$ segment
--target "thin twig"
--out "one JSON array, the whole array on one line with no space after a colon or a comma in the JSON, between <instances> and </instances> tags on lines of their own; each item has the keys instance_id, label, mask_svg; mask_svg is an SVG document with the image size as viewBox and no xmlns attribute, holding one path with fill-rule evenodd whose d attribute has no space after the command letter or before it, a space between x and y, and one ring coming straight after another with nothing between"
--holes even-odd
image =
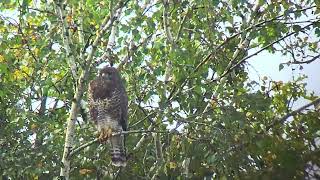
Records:
<instances>
[{"instance_id":1,"label":"thin twig","mask_svg":"<svg viewBox=\"0 0 320 180\"><path fill-rule=\"evenodd\" d=\"M294 60L293 62L281 63L284 64L307 64L311 63L319 58L320 58L320 54L316 56L315 56L311 59L310 60L302 61Z\"/></svg>"},{"instance_id":2,"label":"thin twig","mask_svg":"<svg viewBox=\"0 0 320 180\"><path fill-rule=\"evenodd\" d=\"M248 59L256 55L270 47L279 42L285 39L286 38L298 33L314 24L315 23L317 22L314 22L310 24L305 26L306 27L302 27L300 31L298 31L292 32L271 43L265 46L258 51L242 59L229 69L222 74L218 79L220 79L225 76L232 70L237 67Z\"/></svg>"},{"instance_id":3,"label":"thin twig","mask_svg":"<svg viewBox=\"0 0 320 180\"><path fill-rule=\"evenodd\" d=\"M51 14L49 15L57 16L55 13L47 10L41 10L37 8L32 8L28 7L29 10L36 11L42 13Z\"/></svg>"},{"instance_id":4,"label":"thin twig","mask_svg":"<svg viewBox=\"0 0 320 180\"><path fill-rule=\"evenodd\" d=\"M265 24L272 22L279 19L280 18L286 15L286 13L283 14L278 16L271 19L262 21L247 28L229 37L223 42L214 49L210 54L206 56L206 58L197 65L195 71L193 72L195 72L203 65L209 60L211 59L211 55L212 56L221 48L225 45L231 40L238 36L238 35L243 34L243 33ZM290 12L291 13L299 12L308 10L309 9L315 8L317 6L311 6L306 8L300 9Z\"/></svg>"},{"instance_id":5,"label":"thin twig","mask_svg":"<svg viewBox=\"0 0 320 180\"><path fill-rule=\"evenodd\" d=\"M139 48L143 46L152 38L153 34L152 32L151 34L147 36L144 40L140 42L137 46L135 45L130 46L128 49L127 55L123 58L122 59L117 68L120 72L122 70L123 66L127 64L130 58L138 49Z\"/></svg>"}]
</instances>

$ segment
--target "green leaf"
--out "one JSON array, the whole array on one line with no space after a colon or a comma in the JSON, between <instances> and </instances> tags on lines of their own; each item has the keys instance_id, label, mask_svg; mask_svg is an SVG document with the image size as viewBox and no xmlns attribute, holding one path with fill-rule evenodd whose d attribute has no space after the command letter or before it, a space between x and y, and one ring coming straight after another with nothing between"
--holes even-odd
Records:
<instances>
[{"instance_id":1,"label":"green leaf","mask_svg":"<svg viewBox=\"0 0 320 180\"><path fill-rule=\"evenodd\" d=\"M320 28L315 28L315 34L318 36L316 37L320 37Z\"/></svg>"},{"instance_id":2,"label":"green leaf","mask_svg":"<svg viewBox=\"0 0 320 180\"><path fill-rule=\"evenodd\" d=\"M293 25L292 27L295 32L297 32L301 31L301 26L299 25Z\"/></svg>"},{"instance_id":3,"label":"green leaf","mask_svg":"<svg viewBox=\"0 0 320 180\"><path fill-rule=\"evenodd\" d=\"M281 71L284 67L283 63L279 64L279 71Z\"/></svg>"}]
</instances>

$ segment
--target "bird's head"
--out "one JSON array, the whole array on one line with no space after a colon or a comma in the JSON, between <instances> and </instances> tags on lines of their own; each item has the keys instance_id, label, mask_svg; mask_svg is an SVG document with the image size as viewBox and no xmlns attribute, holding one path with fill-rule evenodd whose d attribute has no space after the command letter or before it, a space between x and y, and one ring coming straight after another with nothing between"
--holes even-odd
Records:
<instances>
[{"instance_id":1,"label":"bird's head","mask_svg":"<svg viewBox=\"0 0 320 180\"><path fill-rule=\"evenodd\" d=\"M118 82L119 80L119 75L117 69L116 69L112 67L104 67L104 68L100 70L99 75L100 80L105 83L108 84L112 84L114 82Z\"/></svg>"}]
</instances>

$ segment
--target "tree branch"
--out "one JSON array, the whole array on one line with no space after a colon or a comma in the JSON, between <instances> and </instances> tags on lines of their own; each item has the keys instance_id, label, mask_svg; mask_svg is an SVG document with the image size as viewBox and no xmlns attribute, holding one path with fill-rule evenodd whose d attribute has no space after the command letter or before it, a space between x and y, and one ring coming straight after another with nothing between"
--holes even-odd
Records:
<instances>
[{"instance_id":1,"label":"tree branch","mask_svg":"<svg viewBox=\"0 0 320 180\"><path fill-rule=\"evenodd\" d=\"M288 14L287 13L287 12L283 14L275 17L271 19L262 21L247 28L229 37L223 42L219 45L208 55L204 58L204 60L199 63L196 67L194 72L195 72L202 66L211 59L212 56L220 49L231 40L238 36L238 35L243 34L243 33L251 30L262 25L272 22L279 19L280 18ZM316 7L317 6L313 6L305 8L289 12L291 14L297 12L305 11Z\"/></svg>"},{"instance_id":2,"label":"tree branch","mask_svg":"<svg viewBox=\"0 0 320 180\"><path fill-rule=\"evenodd\" d=\"M137 143L133 149L133 151L135 151L139 148L140 148L143 143L146 139L147 138L147 134L144 134ZM148 131L152 131L154 127L154 124L150 124L147 130Z\"/></svg>"},{"instance_id":3,"label":"tree branch","mask_svg":"<svg viewBox=\"0 0 320 180\"><path fill-rule=\"evenodd\" d=\"M317 99L299 108L298 109L291 112L282 117L283 118L277 119L272 123L266 127L266 129L267 131L274 127L275 125L279 124L283 124L289 117L294 116L307 108L313 105L319 104L320 102L320 98Z\"/></svg>"},{"instance_id":4,"label":"tree branch","mask_svg":"<svg viewBox=\"0 0 320 180\"><path fill-rule=\"evenodd\" d=\"M91 145L99 142L99 139L97 138L93 140L83 144L78 147L71 150L69 154L68 158L70 158L81 151L82 150L87 147ZM132 130L130 131L125 131L114 133L111 135L114 136L124 134L133 134L150 133L169 133L166 131L158 131L156 132L152 130Z\"/></svg>"},{"instance_id":5,"label":"tree branch","mask_svg":"<svg viewBox=\"0 0 320 180\"><path fill-rule=\"evenodd\" d=\"M320 54L318 54L318 55L313 57L313 58L309 60L303 61L294 60L293 62L281 63L284 64L307 64L311 63L319 58L320 58Z\"/></svg>"},{"instance_id":6,"label":"tree branch","mask_svg":"<svg viewBox=\"0 0 320 180\"><path fill-rule=\"evenodd\" d=\"M76 58L72 52L71 47L70 37L70 33L68 29L68 22L67 22L65 13L62 6L64 5L60 2L61 3L56 3L57 8L58 8L57 13L59 16L60 20L62 24L62 31L61 36L63 41L64 47L66 51L66 58L72 74L74 80L77 80L78 75L77 74Z\"/></svg>"},{"instance_id":7,"label":"tree branch","mask_svg":"<svg viewBox=\"0 0 320 180\"><path fill-rule=\"evenodd\" d=\"M129 48L128 49L127 55L123 58L122 59L120 63L117 68L120 72L122 70L123 66L127 64L130 58L135 52L136 50L137 52L138 48L144 45L152 38L153 34L153 33L149 35L144 39L137 45L134 45L132 41L132 43L129 44L131 44Z\"/></svg>"},{"instance_id":8,"label":"tree branch","mask_svg":"<svg viewBox=\"0 0 320 180\"><path fill-rule=\"evenodd\" d=\"M79 27L78 27L79 29L78 34L79 40L79 44L83 46L85 45L84 42L85 44L85 40L83 32L84 31L83 28L83 17L81 14L79 18L78 17L79 23ZM84 0L81 0L79 3L79 7L81 12L84 8L83 5L84 7ZM83 53L80 53L80 57L82 60Z\"/></svg>"},{"instance_id":9,"label":"tree branch","mask_svg":"<svg viewBox=\"0 0 320 180\"><path fill-rule=\"evenodd\" d=\"M188 15L189 15L190 9L187 9L187 11L184 17L183 18L181 23L180 24L177 35L176 36L174 41L177 42L181 34L183 25L184 25ZM193 8L193 6L191 9L192 12Z\"/></svg>"},{"instance_id":10,"label":"tree branch","mask_svg":"<svg viewBox=\"0 0 320 180\"><path fill-rule=\"evenodd\" d=\"M248 59L256 55L270 47L279 42L285 39L286 38L298 33L314 24L315 23L317 22L312 22L314 23L309 23L311 24L304 26L306 27L302 27L300 31L298 31L292 32L271 43L261 48L261 49L254 53L242 59L233 66L223 73L218 79L220 79L225 76L232 70L244 62Z\"/></svg>"},{"instance_id":11,"label":"tree branch","mask_svg":"<svg viewBox=\"0 0 320 180\"><path fill-rule=\"evenodd\" d=\"M169 2L168 0L162 0L164 8L163 13L163 24L164 28L167 38L168 42L173 45L175 43L171 31L168 20Z\"/></svg>"},{"instance_id":12,"label":"tree branch","mask_svg":"<svg viewBox=\"0 0 320 180\"><path fill-rule=\"evenodd\" d=\"M244 31L248 33L243 33L241 37L240 42L237 49L236 50L233 54L231 61L230 61L225 70L223 74L235 63L238 57L241 52L245 52L246 51L245 48L247 48L249 46L251 39L249 36L250 32ZM249 24L249 25L255 23L256 19L257 21L256 15L260 8L260 7L259 3L257 3L254 8L253 13L252 13L248 22L244 21L244 25ZM253 31L255 27L257 27L253 25L252 28Z\"/></svg>"}]
</instances>

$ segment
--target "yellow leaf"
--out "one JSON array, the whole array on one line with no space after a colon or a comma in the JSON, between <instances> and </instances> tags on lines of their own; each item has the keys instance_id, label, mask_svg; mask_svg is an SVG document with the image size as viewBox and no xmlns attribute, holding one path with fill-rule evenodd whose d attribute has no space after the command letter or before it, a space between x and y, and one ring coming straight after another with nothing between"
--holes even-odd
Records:
<instances>
[{"instance_id":1,"label":"yellow leaf","mask_svg":"<svg viewBox=\"0 0 320 180\"><path fill-rule=\"evenodd\" d=\"M32 41L35 41L33 42L37 41L37 36L33 34L31 36Z\"/></svg>"},{"instance_id":2,"label":"yellow leaf","mask_svg":"<svg viewBox=\"0 0 320 180\"><path fill-rule=\"evenodd\" d=\"M21 68L19 69L15 69L13 73L13 79L18 80L20 80L24 78L28 78L30 74L31 76L32 72L32 69L26 66L21 66Z\"/></svg>"},{"instance_id":3,"label":"yellow leaf","mask_svg":"<svg viewBox=\"0 0 320 180\"><path fill-rule=\"evenodd\" d=\"M214 99L210 100L211 107L214 108L218 105L217 104L216 100L212 100Z\"/></svg>"},{"instance_id":4,"label":"yellow leaf","mask_svg":"<svg viewBox=\"0 0 320 180\"><path fill-rule=\"evenodd\" d=\"M72 16L70 15L69 14L66 18L67 23L70 24L72 21Z\"/></svg>"},{"instance_id":5,"label":"yellow leaf","mask_svg":"<svg viewBox=\"0 0 320 180\"><path fill-rule=\"evenodd\" d=\"M4 58L1 54L0 56L0 63L3 62L4 62Z\"/></svg>"},{"instance_id":6,"label":"yellow leaf","mask_svg":"<svg viewBox=\"0 0 320 180\"><path fill-rule=\"evenodd\" d=\"M21 57L22 54L21 51L16 50L14 53L15 57Z\"/></svg>"},{"instance_id":7,"label":"yellow leaf","mask_svg":"<svg viewBox=\"0 0 320 180\"><path fill-rule=\"evenodd\" d=\"M38 56L40 51L38 48L35 48L34 52L36 56Z\"/></svg>"},{"instance_id":8,"label":"yellow leaf","mask_svg":"<svg viewBox=\"0 0 320 180\"><path fill-rule=\"evenodd\" d=\"M35 124L32 124L31 126L31 130L34 131L39 127Z\"/></svg>"},{"instance_id":9,"label":"yellow leaf","mask_svg":"<svg viewBox=\"0 0 320 180\"><path fill-rule=\"evenodd\" d=\"M19 80L23 78L23 74L20 70L16 69L16 71L15 69L13 73L13 77L15 80Z\"/></svg>"},{"instance_id":10,"label":"yellow leaf","mask_svg":"<svg viewBox=\"0 0 320 180\"><path fill-rule=\"evenodd\" d=\"M93 170L91 169L80 169L79 172L81 175L85 175L93 172Z\"/></svg>"},{"instance_id":11,"label":"yellow leaf","mask_svg":"<svg viewBox=\"0 0 320 180\"><path fill-rule=\"evenodd\" d=\"M32 73L32 69L31 68L26 66L22 66L21 69L24 74L24 77L27 77L27 75L31 75Z\"/></svg>"},{"instance_id":12,"label":"yellow leaf","mask_svg":"<svg viewBox=\"0 0 320 180\"><path fill-rule=\"evenodd\" d=\"M251 112L247 112L246 115L246 117L250 118L251 116L252 118L252 113Z\"/></svg>"},{"instance_id":13,"label":"yellow leaf","mask_svg":"<svg viewBox=\"0 0 320 180\"><path fill-rule=\"evenodd\" d=\"M176 167L176 163L174 162L170 162L169 165L170 170L171 169L175 169Z\"/></svg>"}]
</instances>

